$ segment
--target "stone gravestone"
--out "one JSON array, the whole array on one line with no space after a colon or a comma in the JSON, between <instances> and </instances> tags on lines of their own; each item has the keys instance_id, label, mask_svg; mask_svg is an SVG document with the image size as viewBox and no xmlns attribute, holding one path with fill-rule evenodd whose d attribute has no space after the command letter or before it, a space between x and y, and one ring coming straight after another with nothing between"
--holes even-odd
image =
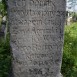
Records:
<instances>
[{"instance_id":1,"label":"stone gravestone","mask_svg":"<svg viewBox=\"0 0 77 77\"><path fill-rule=\"evenodd\" d=\"M60 77L60 73L62 57L63 38L64 23L65 17L65 0L8 0L8 13L10 29L10 42L12 50L13 58L12 62L13 70L14 77Z\"/></svg>"}]
</instances>

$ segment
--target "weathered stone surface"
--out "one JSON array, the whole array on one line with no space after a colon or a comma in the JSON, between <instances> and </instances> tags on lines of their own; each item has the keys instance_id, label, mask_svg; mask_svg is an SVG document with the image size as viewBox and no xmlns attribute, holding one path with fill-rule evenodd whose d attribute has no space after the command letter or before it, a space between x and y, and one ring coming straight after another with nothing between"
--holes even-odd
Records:
<instances>
[{"instance_id":1,"label":"weathered stone surface","mask_svg":"<svg viewBox=\"0 0 77 77\"><path fill-rule=\"evenodd\" d=\"M60 72L62 56L63 37L64 24L65 16L65 0L8 0L8 13L9 17L10 33L10 43L12 48L13 60L12 65L13 63L13 69L14 77L60 77Z\"/></svg>"}]
</instances>

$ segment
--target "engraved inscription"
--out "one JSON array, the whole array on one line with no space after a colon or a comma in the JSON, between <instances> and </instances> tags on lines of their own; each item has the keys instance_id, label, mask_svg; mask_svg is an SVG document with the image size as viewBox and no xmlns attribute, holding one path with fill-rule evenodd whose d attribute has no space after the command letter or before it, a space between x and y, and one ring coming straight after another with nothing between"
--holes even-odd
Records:
<instances>
[{"instance_id":1,"label":"engraved inscription","mask_svg":"<svg viewBox=\"0 0 77 77\"><path fill-rule=\"evenodd\" d=\"M14 66L13 70L15 70L14 73L14 77L48 77L59 77L56 75L60 73L60 68L62 54L63 38L63 32L64 26L63 28L65 16L65 5L63 4L64 0L13 0L8 0L9 19L10 31L10 43L12 48L13 60L13 66Z\"/></svg>"}]
</instances>

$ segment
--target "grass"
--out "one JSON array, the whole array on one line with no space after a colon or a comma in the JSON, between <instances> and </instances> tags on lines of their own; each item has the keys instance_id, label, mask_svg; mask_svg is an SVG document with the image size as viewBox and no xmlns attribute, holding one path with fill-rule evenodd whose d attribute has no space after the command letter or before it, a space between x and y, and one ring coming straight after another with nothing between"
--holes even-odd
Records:
<instances>
[{"instance_id":1,"label":"grass","mask_svg":"<svg viewBox=\"0 0 77 77\"><path fill-rule=\"evenodd\" d=\"M11 63L10 48L9 41L9 37L7 37L6 41L2 38L0 38L0 77L8 77L9 72Z\"/></svg>"},{"instance_id":2,"label":"grass","mask_svg":"<svg viewBox=\"0 0 77 77\"><path fill-rule=\"evenodd\" d=\"M74 23L69 26L66 26L65 29L65 46L66 44L70 46L71 47L67 47L71 49L69 52L71 52L74 57L77 58L77 23ZM68 34L69 37L67 37Z\"/></svg>"},{"instance_id":3,"label":"grass","mask_svg":"<svg viewBox=\"0 0 77 77\"><path fill-rule=\"evenodd\" d=\"M74 23L73 23L69 26L66 25L65 27L65 31L64 44L64 48L63 59L62 68L62 72L64 76L65 77L77 77L77 22L76 22Z\"/></svg>"},{"instance_id":4,"label":"grass","mask_svg":"<svg viewBox=\"0 0 77 77\"><path fill-rule=\"evenodd\" d=\"M2 18L0 14L0 16L0 26L1 28L1 24Z\"/></svg>"}]
</instances>

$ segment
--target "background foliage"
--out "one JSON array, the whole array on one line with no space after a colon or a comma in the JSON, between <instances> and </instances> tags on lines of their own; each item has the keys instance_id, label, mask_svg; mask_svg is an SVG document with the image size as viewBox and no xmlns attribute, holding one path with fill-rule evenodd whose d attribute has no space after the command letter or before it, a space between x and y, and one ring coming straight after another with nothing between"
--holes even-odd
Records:
<instances>
[{"instance_id":1,"label":"background foliage","mask_svg":"<svg viewBox=\"0 0 77 77\"><path fill-rule=\"evenodd\" d=\"M64 76L65 77L77 77L77 22L75 23L73 23L69 26L65 26L65 33L64 44L64 48L63 59L62 68L62 72Z\"/></svg>"},{"instance_id":2,"label":"background foliage","mask_svg":"<svg viewBox=\"0 0 77 77\"><path fill-rule=\"evenodd\" d=\"M4 37L0 37L0 77L8 77L10 71L11 61L10 47L9 40L9 33L8 31L7 36L5 41ZM7 10L6 12L7 7L5 6L7 6L5 0L2 0L2 2L0 2L0 26L1 28L1 24L3 16L6 16L7 14Z\"/></svg>"},{"instance_id":3,"label":"background foliage","mask_svg":"<svg viewBox=\"0 0 77 77\"><path fill-rule=\"evenodd\" d=\"M9 37L8 35L5 42L4 38L0 38L0 77L7 77L9 73L11 62L10 48L9 41Z\"/></svg>"}]
</instances>

